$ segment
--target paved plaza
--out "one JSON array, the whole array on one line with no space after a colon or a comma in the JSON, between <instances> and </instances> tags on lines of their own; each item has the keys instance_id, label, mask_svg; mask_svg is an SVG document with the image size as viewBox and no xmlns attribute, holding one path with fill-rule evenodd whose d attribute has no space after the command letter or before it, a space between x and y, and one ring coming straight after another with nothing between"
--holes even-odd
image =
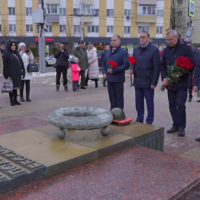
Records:
<instances>
[{"instance_id":1,"label":"paved plaza","mask_svg":"<svg viewBox=\"0 0 200 200\"><path fill-rule=\"evenodd\" d=\"M31 95L32 103L26 102L19 106L10 107L8 94L0 94L0 104L3 108L0 111L0 135L11 133L28 129L35 129L38 127L49 125L47 119L50 112L61 107L76 106L87 106L98 107L109 110L109 103L107 91L107 87L105 89L100 81L99 88L95 88L94 82L90 82L87 90L82 90L78 92L73 92L71 84L69 87L69 91L67 93L61 85L60 91L56 93L55 86L55 77L50 72L49 76L39 76L33 79L31 83ZM117 167L115 168L123 171L123 162L128 162L130 153L137 153L137 148L135 147L116 154L94 161L88 166L91 170L87 170L87 165L80 166L75 170L73 169L49 178L29 185L0 196L0 200L33 199L115 199L119 199L121 197L114 194L106 198L106 191L102 192L102 198L97 198L96 194L91 198L92 195L87 198L87 188L89 191L89 187L84 186L86 191L82 191L85 196L81 198L81 190L77 197L74 193L68 198L64 195L68 195L74 188L80 187L72 176L76 177L80 176L85 178L85 173L94 173L95 178L93 183L88 180L85 181L92 187L100 174L96 174L95 164L101 168L104 161L109 164L109 167ZM200 143L195 142L195 137L200 136L199 127L200 127L199 123L200 103L196 103L196 94L195 94L192 102L187 104L187 121L186 136L182 138L178 137L177 133L173 134L166 134L166 130L171 127L172 122L168 107L167 94L166 90L165 92L158 91L161 85L160 81L155 91L155 119L153 125L163 127L165 128L164 154L167 158L170 153L176 160L180 159L180 163L186 159L188 159L188 166L194 166L194 171L198 171L199 163L194 161L200 161ZM136 118L135 102L134 87L131 87L128 77L125 86L125 112L127 117ZM123 157L121 161L122 166L118 166L114 161L114 164L109 163L109 159L113 159ZM109 185L111 188L115 180L111 178L115 176L111 173L109 179L114 181ZM187 170L185 166L183 170L185 177L187 174ZM192 176L198 176L194 174L189 175L189 170L188 175L192 180ZM130 199L127 194L127 198L124 196L121 199ZM171 181L166 176L166 178L166 183ZM103 188L102 186L101 190L109 190L109 188ZM83 179L78 182L84 185ZM105 169L105 170L106 175L110 171ZM158 196L160 194L155 194L154 199ZM135 160L140 158L135 155ZM149 150L153 157L154 153ZM71 190L67 186L69 183ZM94 191L99 189L94 187ZM126 195L122 191L121 195ZM146 199L144 198L135 198L136 199ZM181 156L183 158L175 157L177 156ZM78 170L80 174L76 174ZM101 173L104 173L103 168ZM2 76L0 79L2 82ZM92 193L92 190L88 192ZM147 199L153 199L149 197Z\"/></svg>"}]
</instances>

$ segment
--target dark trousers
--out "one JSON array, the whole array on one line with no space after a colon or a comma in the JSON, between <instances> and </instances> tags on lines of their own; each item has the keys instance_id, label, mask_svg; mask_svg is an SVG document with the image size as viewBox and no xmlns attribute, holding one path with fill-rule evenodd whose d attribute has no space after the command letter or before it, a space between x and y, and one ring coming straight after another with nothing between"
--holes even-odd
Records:
<instances>
[{"instance_id":1,"label":"dark trousers","mask_svg":"<svg viewBox=\"0 0 200 200\"><path fill-rule=\"evenodd\" d=\"M23 98L24 84L26 87L26 98L29 98L30 96L30 80L22 80L21 83L20 96L22 98Z\"/></svg>"},{"instance_id":2,"label":"dark trousers","mask_svg":"<svg viewBox=\"0 0 200 200\"><path fill-rule=\"evenodd\" d=\"M79 89L78 82L79 81L73 81L73 85L72 83L73 87L73 91L77 91Z\"/></svg>"},{"instance_id":3,"label":"dark trousers","mask_svg":"<svg viewBox=\"0 0 200 200\"><path fill-rule=\"evenodd\" d=\"M135 87L135 100L137 113L137 117L136 121L142 123L143 123L144 119L144 97L146 101L148 114L146 119L146 123L148 124L152 124L154 119L154 90L149 88L139 88Z\"/></svg>"},{"instance_id":4,"label":"dark trousers","mask_svg":"<svg viewBox=\"0 0 200 200\"><path fill-rule=\"evenodd\" d=\"M123 111L124 107L124 83L122 82L108 82L108 90L109 98L111 106L111 111L114 108L121 108Z\"/></svg>"},{"instance_id":5,"label":"dark trousers","mask_svg":"<svg viewBox=\"0 0 200 200\"><path fill-rule=\"evenodd\" d=\"M85 81L85 86L88 86L89 76L89 74L87 74ZM91 80L95 82L95 86L97 89L98 85L98 80L100 79L93 79Z\"/></svg>"},{"instance_id":6,"label":"dark trousers","mask_svg":"<svg viewBox=\"0 0 200 200\"><path fill-rule=\"evenodd\" d=\"M79 74L81 78L81 87L84 87L85 85L85 71L81 70L79 73Z\"/></svg>"},{"instance_id":7,"label":"dark trousers","mask_svg":"<svg viewBox=\"0 0 200 200\"><path fill-rule=\"evenodd\" d=\"M193 95L193 73L194 72L190 73L189 84L189 99L192 99L193 97L192 93Z\"/></svg>"},{"instance_id":8,"label":"dark trousers","mask_svg":"<svg viewBox=\"0 0 200 200\"><path fill-rule=\"evenodd\" d=\"M187 90L183 90L175 91L168 90L168 93L169 107L173 122L173 126L181 128L185 128L186 126L186 108L185 104L187 99Z\"/></svg>"},{"instance_id":9,"label":"dark trousers","mask_svg":"<svg viewBox=\"0 0 200 200\"><path fill-rule=\"evenodd\" d=\"M67 80L67 67L65 66L57 66L56 71L56 86L60 86L60 82L61 74L62 72L63 80L63 86L67 86L68 81Z\"/></svg>"}]
</instances>

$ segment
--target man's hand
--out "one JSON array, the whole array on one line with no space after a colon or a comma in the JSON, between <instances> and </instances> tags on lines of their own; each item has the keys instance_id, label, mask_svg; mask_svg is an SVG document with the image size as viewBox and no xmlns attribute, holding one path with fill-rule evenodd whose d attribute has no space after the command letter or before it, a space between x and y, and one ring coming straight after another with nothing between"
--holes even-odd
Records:
<instances>
[{"instance_id":1,"label":"man's hand","mask_svg":"<svg viewBox=\"0 0 200 200\"><path fill-rule=\"evenodd\" d=\"M151 89L155 89L156 87L157 86L151 85Z\"/></svg>"},{"instance_id":2,"label":"man's hand","mask_svg":"<svg viewBox=\"0 0 200 200\"><path fill-rule=\"evenodd\" d=\"M163 85L168 86L169 84L169 82L167 78L164 78L163 81Z\"/></svg>"},{"instance_id":3,"label":"man's hand","mask_svg":"<svg viewBox=\"0 0 200 200\"><path fill-rule=\"evenodd\" d=\"M133 74L134 74L132 69L131 71L130 69L129 73L131 77Z\"/></svg>"},{"instance_id":4,"label":"man's hand","mask_svg":"<svg viewBox=\"0 0 200 200\"><path fill-rule=\"evenodd\" d=\"M108 69L108 73L112 73L114 71L111 69L112 68Z\"/></svg>"},{"instance_id":5,"label":"man's hand","mask_svg":"<svg viewBox=\"0 0 200 200\"><path fill-rule=\"evenodd\" d=\"M104 79L106 79L107 78L106 74L103 75Z\"/></svg>"},{"instance_id":6,"label":"man's hand","mask_svg":"<svg viewBox=\"0 0 200 200\"><path fill-rule=\"evenodd\" d=\"M194 86L193 89L194 92L198 92L198 87L196 86Z\"/></svg>"},{"instance_id":7,"label":"man's hand","mask_svg":"<svg viewBox=\"0 0 200 200\"><path fill-rule=\"evenodd\" d=\"M64 50L61 50L61 52L64 52Z\"/></svg>"}]
</instances>

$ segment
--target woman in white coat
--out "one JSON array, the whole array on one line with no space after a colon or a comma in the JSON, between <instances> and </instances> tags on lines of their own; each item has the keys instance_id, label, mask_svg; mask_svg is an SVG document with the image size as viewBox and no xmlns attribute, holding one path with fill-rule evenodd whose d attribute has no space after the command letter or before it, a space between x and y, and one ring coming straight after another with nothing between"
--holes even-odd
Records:
<instances>
[{"instance_id":1,"label":"woman in white coat","mask_svg":"<svg viewBox=\"0 0 200 200\"><path fill-rule=\"evenodd\" d=\"M25 102L23 93L24 89L24 85L26 85L26 100L27 102L31 102L30 95L30 80L33 79L33 75L32 72L28 72L27 69L27 67L29 63L33 63L34 61L34 57L30 49L26 49L26 47L25 43L20 43L18 47L19 48L19 52L21 56L22 60L24 64L25 70L25 76L21 83L22 83L20 91L20 100L21 102Z\"/></svg>"},{"instance_id":2,"label":"woman in white coat","mask_svg":"<svg viewBox=\"0 0 200 200\"><path fill-rule=\"evenodd\" d=\"M96 89L98 87L99 73L99 69L98 60L97 53L93 45L91 44L90 44L87 46L88 50L88 54L87 52L88 57L88 61L89 65L88 73L86 79L86 84L85 82L86 87L88 85L88 81L89 79L95 81L95 85Z\"/></svg>"}]
</instances>

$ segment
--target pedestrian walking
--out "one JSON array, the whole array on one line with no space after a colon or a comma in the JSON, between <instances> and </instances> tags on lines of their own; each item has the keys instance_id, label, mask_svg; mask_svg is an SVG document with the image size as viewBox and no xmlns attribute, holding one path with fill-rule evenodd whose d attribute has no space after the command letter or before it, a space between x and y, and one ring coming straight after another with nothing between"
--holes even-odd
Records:
<instances>
[{"instance_id":1,"label":"pedestrian walking","mask_svg":"<svg viewBox=\"0 0 200 200\"><path fill-rule=\"evenodd\" d=\"M81 68L80 74L81 78L81 84L80 82L81 87L79 88L84 89L86 89L85 82L85 72L88 68L88 64L89 66L88 61L87 52L84 47L84 42L85 41L81 40L78 42L78 46L74 52L74 56L78 58L79 59L79 63L78 63L80 68Z\"/></svg>"},{"instance_id":2,"label":"pedestrian walking","mask_svg":"<svg viewBox=\"0 0 200 200\"><path fill-rule=\"evenodd\" d=\"M67 83L68 85L67 76L67 71L69 66L68 62L69 56L69 52L64 48L64 44L60 44L60 46L59 51L58 49L54 56L57 59L56 64L56 90L59 91L60 83L61 74L62 72L63 80L63 84L65 91L68 91L68 87Z\"/></svg>"},{"instance_id":3,"label":"pedestrian walking","mask_svg":"<svg viewBox=\"0 0 200 200\"><path fill-rule=\"evenodd\" d=\"M3 53L5 49L5 45L3 44L1 44L0 46L0 50L2 57L3 55Z\"/></svg>"},{"instance_id":4,"label":"pedestrian walking","mask_svg":"<svg viewBox=\"0 0 200 200\"><path fill-rule=\"evenodd\" d=\"M105 48L104 52L101 54L101 62L102 64L106 53L110 48L110 45L106 45ZM106 79L103 79L103 87L107 87L106 83Z\"/></svg>"},{"instance_id":5,"label":"pedestrian walking","mask_svg":"<svg viewBox=\"0 0 200 200\"><path fill-rule=\"evenodd\" d=\"M8 40L6 44L7 49L4 51L3 56L3 64L4 66L3 70L3 74L5 79L11 78L13 83L13 91L11 92L9 92L10 102L11 106L20 105L21 105L17 100L17 89L20 89L21 87L21 81L22 77L25 78L25 70L23 62L20 55L17 50L17 46L15 42L11 40Z\"/></svg>"},{"instance_id":6,"label":"pedestrian walking","mask_svg":"<svg viewBox=\"0 0 200 200\"><path fill-rule=\"evenodd\" d=\"M95 88L98 88L99 72L98 58L97 55L96 51L93 45L91 44L90 43L87 47L88 51L88 54L87 52L89 66L87 75L86 79L85 86L88 86L88 82L89 80L93 80L95 83Z\"/></svg>"},{"instance_id":7,"label":"pedestrian walking","mask_svg":"<svg viewBox=\"0 0 200 200\"><path fill-rule=\"evenodd\" d=\"M133 57L135 57L136 61L136 62L133 67L133 70L130 70L130 75L134 74L134 81L133 85L135 86L135 101L137 113L137 117L136 121L142 123L143 123L144 119L144 98L146 101L148 113L146 120L147 125L148 124L152 124L154 120L154 92L158 82L160 71L160 54L159 49L150 43L150 35L148 32L144 31L140 33L140 46L136 47L134 50Z\"/></svg>"},{"instance_id":8,"label":"pedestrian walking","mask_svg":"<svg viewBox=\"0 0 200 200\"><path fill-rule=\"evenodd\" d=\"M74 92L79 90L78 81L79 83L80 78L79 73L81 70L78 64L79 60L77 57L73 56L70 62L71 70L71 74L72 84L73 90Z\"/></svg>"},{"instance_id":9,"label":"pedestrian walking","mask_svg":"<svg viewBox=\"0 0 200 200\"><path fill-rule=\"evenodd\" d=\"M0 74L3 74L3 65L2 54L0 54ZM1 104L0 107L1 108L2 108Z\"/></svg>"},{"instance_id":10,"label":"pedestrian walking","mask_svg":"<svg viewBox=\"0 0 200 200\"><path fill-rule=\"evenodd\" d=\"M194 55L191 48L183 41L179 39L177 32L174 30L169 30L166 35L166 37L168 44L164 51L163 56L161 63L161 74L163 82L163 85L167 86L168 95L169 107L173 123L171 129L168 130L167 133L171 133L178 132L178 135L181 137L185 135L186 121L186 104L185 106L187 99L187 91L189 87L189 74L187 73L183 74L179 74L180 81L171 85L169 85L169 82L167 78L168 72L167 74L168 66L173 66L175 62L178 57L183 56L188 57L195 65L195 60Z\"/></svg>"},{"instance_id":11,"label":"pedestrian walking","mask_svg":"<svg viewBox=\"0 0 200 200\"><path fill-rule=\"evenodd\" d=\"M129 57L127 51L121 48L121 40L120 36L116 35L111 38L111 49L107 51L104 59L102 69L104 77L105 78L107 78L109 99L111 107L110 106L111 111L114 108L119 108L124 109L124 92L125 72L128 68L129 69L130 64L128 58ZM113 62L117 63L117 67L112 69L109 65L109 61L113 61Z\"/></svg>"},{"instance_id":12,"label":"pedestrian walking","mask_svg":"<svg viewBox=\"0 0 200 200\"><path fill-rule=\"evenodd\" d=\"M33 76L32 72L28 72L27 68L30 63L34 63L34 57L30 49L26 49L26 44L22 42L18 44L18 47L20 56L21 56L24 65L25 71L25 77L22 79L21 83L20 96L20 100L21 102L25 102L24 95L23 96L24 90L24 85L26 88L26 100L27 102L31 102L30 95L30 82L33 78Z\"/></svg>"}]
</instances>

